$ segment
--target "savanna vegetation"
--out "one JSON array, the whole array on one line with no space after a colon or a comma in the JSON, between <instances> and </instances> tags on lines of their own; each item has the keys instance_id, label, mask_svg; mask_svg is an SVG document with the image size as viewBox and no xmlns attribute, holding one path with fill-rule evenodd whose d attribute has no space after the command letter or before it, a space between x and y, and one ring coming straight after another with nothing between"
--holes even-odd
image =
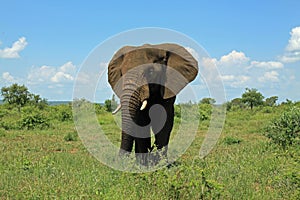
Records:
<instances>
[{"instance_id":1,"label":"savanna vegetation","mask_svg":"<svg viewBox=\"0 0 300 200\"><path fill-rule=\"evenodd\" d=\"M83 145L77 134L74 124L71 104L49 106L46 100L37 95L31 94L26 87L15 84L9 87L2 88L1 92L4 102L0 107L0 199L300 199L300 102L293 102L289 100L280 104L276 103L278 96L264 98L262 94L254 89L247 89L241 98L234 99L225 104L227 111L226 119L221 137L212 152L203 159L199 159L199 150L209 126L214 99L208 98L202 99L198 104L200 123L195 140L185 153L172 165L153 172L145 173L128 173L117 171L106 166L93 157ZM120 131L111 113L112 107L117 103L113 100L107 100L104 105L93 104L100 124L105 129L110 130L108 136L117 146L120 142ZM187 106L182 104L175 107L175 131L181 117L181 106ZM75 100L73 104L83 104L86 100Z\"/></svg>"}]
</instances>

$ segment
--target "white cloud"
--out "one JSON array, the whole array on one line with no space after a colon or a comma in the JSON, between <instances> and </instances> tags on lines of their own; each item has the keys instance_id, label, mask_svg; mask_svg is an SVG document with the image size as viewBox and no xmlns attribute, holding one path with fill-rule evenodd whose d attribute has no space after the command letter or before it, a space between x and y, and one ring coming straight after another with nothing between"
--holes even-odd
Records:
<instances>
[{"instance_id":1,"label":"white cloud","mask_svg":"<svg viewBox=\"0 0 300 200\"><path fill-rule=\"evenodd\" d=\"M280 56L280 58L279 58L282 62L289 63L300 61L300 27L294 27L290 33L290 35L291 35L288 43L285 49L285 51L284 55Z\"/></svg>"},{"instance_id":2,"label":"white cloud","mask_svg":"<svg viewBox=\"0 0 300 200\"><path fill-rule=\"evenodd\" d=\"M281 62L273 61L266 61L268 62L262 61L263 62L256 61L252 61L250 65L250 67L255 67L267 69L280 69L284 67L284 66Z\"/></svg>"},{"instance_id":3,"label":"white cloud","mask_svg":"<svg viewBox=\"0 0 300 200\"><path fill-rule=\"evenodd\" d=\"M227 55L222 56L218 62L220 66L229 66L233 67L237 66L246 65L250 59L242 52L238 52L234 50Z\"/></svg>"},{"instance_id":4,"label":"white cloud","mask_svg":"<svg viewBox=\"0 0 300 200\"><path fill-rule=\"evenodd\" d=\"M7 47L3 49L0 49L0 58L18 58L20 57L19 52L23 50L27 45L28 44L25 37L21 37L20 39L19 37L19 40L13 43L12 47Z\"/></svg>"},{"instance_id":5,"label":"white cloud","mask_svg":"<svg viewBox=\"0 0 300 200\"><path fill-rule=\"evenodd\" d=\"M295 80L296 79L295 75L290 75L289 80Z\"/></svg>"},{"instance_id":6,"label":"white cloud","mask_svg":"<svg viewBox=\"0 0 300 200\"><path fill-rule=\"evenodd\" d=\"M208 69L217 65L221 75L220 77L226 87L236 88L255 87L260 87L263 82L265 87L269 83L271 84L279 81L280 73L278 72L284 68L284 63L277 61L258 61L252 60L243 52L234 50L230 52L230 53L220 57L220 59L213 58L209 58L203 59L201 63L204 67L205 70L210 70ZM210 76L216 80L216 75Z\"/></svg>"},{"instance_id":7,"label":"white cloud","mask_svg":"<svg viewBox=\"0 0 300 200\"><path fill-rule=\"evenodd\" d=\"M294 27L290 33L291 37L290 36L289 42L286 48L287 51L299 51L300 49L300 27L295 27L295 29Z\"/></svg>"},{"instance_id":8,"label":"white cloud","mask_svg":"<svg viewBox=\"0 0 300 200\"><path fill-rule=\"evenodd\" d=\"M60 67L60 71L65 72L63 73L68 73L73 74L76 70L76 66L72 64L72 62L70 61L66 63Z\"/></svg>"},{"instance_id":9,"label":"white cloud","mask_svg":"<svg viewBox=\"0 0 300 200\"><path fill-rule=\"evenodd\" d=\"M250 58L246 56L247 55L243 52L234 50L229 53L223 56L218 60L216 60L216 63L219 69L221 74L224 75L228 76L233 75L235 76L244 75L245 71L250 64Z\"/></svg>"},{"instance_id":10,"label":"white cloud","mask_svg":"<svg viewBox=\"0 0 300 200\"><path fill-rule=\"evenodd\" d=\"M203 58L200 63L203 68L202 72L200 69L200 71L201 75L205 77L206 80L216 81L219 77L222 80L225 86L229 86L235 88L240 87L244 87L251 81L251 77L247 74L247 66L249 66L249 62L250 60L243 52L239 52L234 50L233 51L226 55L222 56L219 60L215 58ZM218 71L214 69L217 65L219 71L221 75L214 73L209 72L211 71Z\"/></svg>"},{"instance_id":11,"label":"white cloud","mask_svg":"<svg viewBox=\"0 0 300 200\"><path fill-rule=\"evenodd\" d=\"M210 84L219 83L219 82L221 78L217 67L217 59L208 57L204 57L198 61L198 65L200 66L199 73L200 71L201 77L205 79L206 84Z\"/></svg>"},{"instance_id":12,"label":"white cloud","mask_svg":"<svg viewBox=\"0 0 300 200\"><path fill-rule=\"evenodd\" d=\"M16 80L12 75L11 76L9 72L4 72L2 75L3 80L6 82L12 83L16 82Z\"/></svg>"},{"instance_id":13,"label":"white cloud","mask_svg":"<svg viewBox=\"0 0 300 200\"><path fill-rule=\"evenodd\" d=\"M224 81L232 81L236 78L235 77L234 75L225 75L221 76L221 79Z\"/></svg>"},{"instance_id":14,"label":"white cloud","mask_svg":"<svg viewBox=\"0 0 300 200\"><path fill-rule=\"evenodd\" d=\"M238 88L245 87L247 84L249 80L250 82L251 78L251 77L243 75L242 75L235 77L234 81L231 82L230 85L232 87Z\"/></svg>"},{"instance_id":15,"label":"white cloud","mask_svg":"<svg viewBox=\"0 0 300 200\"><path fill-rule=\"evenodd\" d=\"M238 79L240 83L244 83L249 80L251 79L249 78L251 77L247 76L241 75L243 76L239 76Z\"/></svg>"},{"instance_id":16,"label":"white cloud","mask_svg":"<svg viewBox=\"0 0 300 200\"><path fill-rule=\"evenodd\" d=\"M50 67L45 65L38 68L32 68L29 74L28 75L27 79L28 79L30 83L44 82L48 81L51 77L52 76L55 74L56 70L54 67Z\"/></svg>"},{"instance_id":17,"label":"white cloud","mask_svg":"<svg viewBox=\"0 0 300 200\"><path fill-rule=\"evenodd\" d=\"M45 65L37 68L33 67L27 77L29 84L38 84L42 82L47 83L64 83L73 81L76 71L76 66L71 63L73 62L68 62L58 67L49 66Z\"/></svg>"},{"instance_id":18,"label":"white cloud","mask_svg":"<svg viewBox=\"0 0 300 200\"><path fill-rule=\"evenodd\" d=\"M258 78L258 81L261 82L278 82L279 80L279 73L275 71L268 71L270 72L265 72L265 74L261 77Z\"/></svg>"},{"instance_id":19,"label":"white cloud","mask_svg":"<svg viewBox=\"0 0 300 200\"><path fill-rule=\"evenodd\" d=\"M91 81L91 77L92 77L91 75L84 72L81 72L77 75L76 80L76 81L80 83L85 85L86 84L90 83Z\"/></svg>"},{"instance_id":20,"label":"white cloud","mask_svg":"<svg viewBox=\"0 0 300 200\"><path fill-rule=\"evenodd\" d=\"M74 76L76 71L76 66L72 64L73 63L69 61L60 67L59 68L56 73L52 76L50 80L55 83L65 82L72 81L74 80Z\"/></svg>"},{"instance_id":21,"label":"white cloud","mask_svg":"<svg viewBox=\"0 0 300 200\"><path fill-rule=\"evenodd\" d=\"M286 52L282 57L281 55L280 60L285 63L293 63L299 61L300 61L300 52Z\"/></svg>"},{"instance_id":22,"label":"white cloud","mask_svg":"<svg viewBox=\"0 0 300 200\"><path fill-rule=\"evenodd\" d=\"M199 64L205 68L205 69L209 70L209 69L217 66L217 61L218 63L217 59L213 58L205 57L201 59Z\"/></svg>"},{"instance_id":23,"label":"white cloud","mask_svg":"<svg viewBox=\"0 0 300 200\"><path fill-rule=\"evenodd\" d=\"M52 78L51 76L51 81L56 83L69 81L73 81L74 79L72 75L65 73L61 71L57 72Z\"/></svg>"},{"instance_id":24,"label":"white cloud","mask_svg":"<svg viewBox=\"0 0 300 200\"><path fill-rule=\"evenodd\" d=\"M225 76L221 76L221 79L225 82L223 83L227 84L231 87L237 88L238 87L245 87L245 85L250 79L251 81L251 77L243 75L236 76L232 75L223 75Z\"/></svg>"}]
</instances>

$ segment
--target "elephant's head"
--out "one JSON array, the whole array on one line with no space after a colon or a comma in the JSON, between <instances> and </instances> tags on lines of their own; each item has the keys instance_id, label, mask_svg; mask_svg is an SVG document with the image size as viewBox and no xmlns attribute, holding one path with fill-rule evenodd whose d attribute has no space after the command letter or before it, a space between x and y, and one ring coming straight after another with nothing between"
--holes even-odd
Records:
<instances>
[{"instance_id":1,"label":"elephant's head","mask_svg":"<svg viewBox=\"0 0 300 200\"><path fill-rule=\"evenodd\" d=\"M140 91L140 100L146 100L150 94L149 84L147 88L147 83L161 83L162 87L160 91L162 98L167 99L173 97L190 82L196 77L198 70L197 62L187 50L179 45L166 43L167 44L152 45L146 44L142 46L135 47L131 46L126 46L120 49L113 57L108 66L108 80L114 91L119 98L122 98L124 91L128 86L128 84L137 84ZM126 78L122 78L129 70L133 71ZM177 72L183 76L175 75L177 74L173 72ZM165 87L169 85L172 89ZM165 70L169 68L175 70ZM143 86L140 89L139 86Z\"/></svg>"},{"instance_id":2,"label":"elephant's head","mask_svg":"<svg viewBox=\"0 0 300 200\"><path fill-rule=\"evenodd\" d=\"M117 51L111 60L108 67L108 80L116 95L121 99L122 111L122 126L123 132L126 126L129 133L132 126L128 125L127 119L130 116L134 119L137 112L144 109L148 105L144 102L151 101L155 95L155 98L168 99L173 97L185 87L190 82L195 79L198 72L197 62L189 52L183 47L176 44L165 43L165 44L152 45L148 44L141 46L126 46Z\"/></svg>"}]
</instances>

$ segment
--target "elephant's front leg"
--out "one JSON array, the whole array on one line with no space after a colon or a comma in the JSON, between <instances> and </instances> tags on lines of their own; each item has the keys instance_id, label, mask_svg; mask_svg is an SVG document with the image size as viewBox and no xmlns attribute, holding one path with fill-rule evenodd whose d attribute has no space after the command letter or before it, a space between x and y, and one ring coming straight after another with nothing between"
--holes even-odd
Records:
<instances>
[{"instance_id":1,"label":"elephant's front leg","mask_svg":"<svg viewBox=\"0 0 300 200\"><path fill-rule=\"evenodd\" d=\"M139 116L137 119L138 130L136 130L136 137L134 138L135 142L135 151L137 160L140 164L147 165L148 163L148 158L151 146L151 142L150 125L149 127L150 120L147 113L149 111L147 110L143 112L142 112L137 116Z\"/></svg>"},{"instance_id":2,"label":"elephant's front leg","mask_svg":"<svg viewBox=\"0 0 300 200\"><path fill-rule=\"evenodd\" d=\"M122 136L121 141L120 154L127 154L131 152L132 150L134 139L134 137L128 134L124 131L122 129Z\"/></svg>"},{"instance_id":3,"label":"elephant's front leg","mask_svg":"<svg viewBox=\"0 0 300 200\"><path fill-rule=\"evenodd\" d=\"M158 150L158 155L153 158L157 163L161 158L163 158L167 159L167 153L170 136L173 127L174 121L174 106L175 98L173 98L162 102L162 104L161 104L165 110L167 115L164 123L163 126L161 125L162 121L163 120L159 118L161 117L154 118L151 122L152 129L155 135L155 140L154 144L155 146Z\"/></svg>"}]
</instances>

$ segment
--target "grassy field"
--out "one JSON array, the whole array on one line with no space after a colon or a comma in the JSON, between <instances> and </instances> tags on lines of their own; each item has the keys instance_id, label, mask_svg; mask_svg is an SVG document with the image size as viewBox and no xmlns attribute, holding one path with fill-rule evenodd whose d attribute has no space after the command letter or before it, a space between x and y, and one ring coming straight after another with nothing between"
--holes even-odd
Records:
<instances>
[{"instance_id":1,"label":"grassy field","mask_svg":"<svg viewBox=\"0 0 300 200\"><path fill-rule=\"evenodd\" d=\"M204 138L209 122L209 118L201 120L196 139L182 157L177 160L173 166L148 173L127 173L114 170L102 164L88 152L77 135L71 115L71 108L67 105L53 106L45 108L41 111L36 111L32 115L32 108L23 108L21 114L16 110L1 105L0 110L0 199L300 199L300 145L292 145L284 149L270 142L268 138L263 135L264 129L271 120L280 116L285 110L289 109L290 105L284 105L271 108L267 107L257 108L253 110L243 109L237 109L227 112L226 120L221 137L212 152L204 160L198 157L200 147ZM116 128L112 114L100 110L97 114L99 118L99 123L111 131L109 137L117 146L120 142L120 131ZM179 121L175 119L175 123Z\"/></svg>"}]
</instances>

